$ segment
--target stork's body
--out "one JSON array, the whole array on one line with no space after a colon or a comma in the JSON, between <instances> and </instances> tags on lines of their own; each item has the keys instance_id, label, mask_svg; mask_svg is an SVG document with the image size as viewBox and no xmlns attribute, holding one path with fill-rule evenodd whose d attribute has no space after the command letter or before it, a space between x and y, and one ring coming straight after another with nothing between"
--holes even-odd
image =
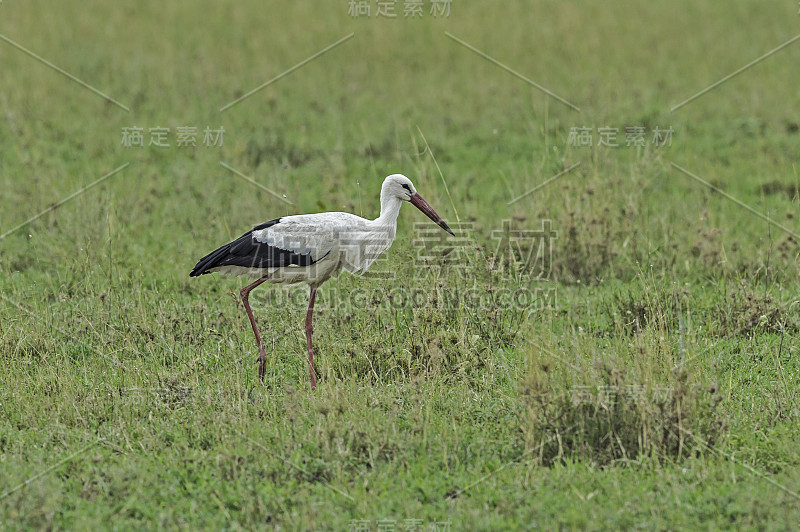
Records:
<instances>
[{"instance_id":1,"label":"stork's body","mask_svg":"<svg viewBox=\"0 0 800 532\"><path fill-rule=\"evenodd\" d=\"M310 288L309 304L305 324L311 387L316 388L316 376L313 365L312 320L316 291L319 286L342 269L352 273L366 271L378 257L390 247L395 237L398 214L403 201L409 201L449 233L453 234L449 227L417 192L409 179L401 174L392 174L385 179L381 191L381 214L376 220L370 220L348 213L336 212L288 216L276 219L257 226L234 241L219 248L200 260L189 275L194 276L215 272L247 276L256 280L241 290L241 296L259 347L259 378L263 381L266 370L266 355L249 301L250 290L265 282L280 284L307 283Z\"/></svg>"}]
</instances>

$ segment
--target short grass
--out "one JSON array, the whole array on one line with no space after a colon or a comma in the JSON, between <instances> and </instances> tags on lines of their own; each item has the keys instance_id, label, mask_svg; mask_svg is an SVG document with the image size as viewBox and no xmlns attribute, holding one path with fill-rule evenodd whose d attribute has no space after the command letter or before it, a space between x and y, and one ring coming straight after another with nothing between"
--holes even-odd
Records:
<instances>
[{"instance_id":1,"label":"short grass","mask_svg":"<svg viewBox=\"0 0 800 532\"><path fill-rule=\"evenodd\" d=\"M798 44L779 52L674 112L670 108L797 34L797 5L789 2L532 2L451 3L449 18L410 18L382 19L348 17L348 3L150 2L123 4L30 1L0 3L0 33L131 108L126 112L3 41L0 47L0 234L47 209L45 214L0 241L0 526L5 529L344 529L416 526L423 529L796 529L800 524L798 241ZM197 258L256 223L288 213L345 210L374 218L381 179L392 171L405 173L462 237L450 256L423 257L416 230L423 216L404 207L395 245L367 279L344 274L321 289L315 332L320 387L309 391L302 336L305 290L259 289L253 299L271 359L264 385L256 377L254 340L237 296L242 280L186 276ZM501 246L505 219L511 231L553 228L552 251L531 276L522 258L529 249ZM170 128L170 148L121 146L122 127ZM218 109L353 31L355 37L222 113ZM457 43L447 31L581 108L578 113ZM198 127L197 147L176 147L176 127ZM592 147L571 146L570 129L586 126L594 132ZM203 128L225 128L223 147L202 146ZM645 127L647 145L626 147L625 127ZM598 127L617 128L619 147L597 146ZM62 199L128 162L127 168L56 208ZM655 127L674 130L671 146L650 143ZM758 216L679 169L673 163L772 220ZM228 164L277 194L249 184L219 164ZM512 200L579 162L574 169L517 201Z\"/></svg>"}]
</instances>

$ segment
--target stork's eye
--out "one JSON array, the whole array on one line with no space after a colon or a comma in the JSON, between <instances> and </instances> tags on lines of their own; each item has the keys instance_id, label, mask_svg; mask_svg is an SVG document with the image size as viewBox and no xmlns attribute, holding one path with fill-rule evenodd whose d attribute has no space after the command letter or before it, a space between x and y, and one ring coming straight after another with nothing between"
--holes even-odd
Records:
<instances>
[{"instance_id":1,"label":"stork's eye","mask_svg":"<svg viewBox=\"0 0 800 532\"><path fill-rule=\"evenodd\" d=\"M411 191L411 190L408 184L402 184L401 186L410 193Z\"/></svg>"}]
</instances>

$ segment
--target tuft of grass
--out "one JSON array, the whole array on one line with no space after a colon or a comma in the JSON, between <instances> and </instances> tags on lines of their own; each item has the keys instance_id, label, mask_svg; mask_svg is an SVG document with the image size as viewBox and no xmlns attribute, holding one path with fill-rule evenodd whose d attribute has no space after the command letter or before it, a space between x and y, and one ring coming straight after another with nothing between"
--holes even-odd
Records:
<instances>
[{"instance_id":1,"label":"tuft of grass","mask_svg":"<svg viewBox=\"0 0 800 532\"><path fill-rule=\"evenodd\" d=\"M591 385L572 385L567 391L547 381L548 367L533 368L526 379L522 394L526 397L528 446L536 449L535 458L544 465L576 461L587 462L601 468L630 462L673 463L692 458L702 458L727 431L724 415L719 407L722 399L715 384L690 383L688 372L678 369L664 385L642 384L622 368L606 365L596 371L596 378L590 379Z\"/></svg>"},{"instance_id":2,"label":"tuft of grass","mask_svg":"<svg viewBox=\"0 0 800 532\"><path fill-rule=\"evenodd\" d=\"M746 279L740 279L728 293L726 298L716 304L714 325L712 330L719 336L737 336L741 335L750 336L760 333L774 334L795 333L800 329L800 319L796 312L789 310L796 302L781 304L766 290L755 287Z\"/></svg>"}]
</instances>

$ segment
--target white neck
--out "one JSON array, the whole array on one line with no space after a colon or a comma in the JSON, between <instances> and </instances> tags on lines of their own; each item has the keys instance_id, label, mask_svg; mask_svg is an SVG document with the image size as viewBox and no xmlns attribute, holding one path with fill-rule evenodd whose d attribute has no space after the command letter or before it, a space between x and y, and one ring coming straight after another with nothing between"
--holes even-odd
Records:
<instances>
[{"instance_id":1,"label":"white neck","mask_svg":"<svg viewBox=\"0 0 800 532\"><path fill-rule=\"evenodd\" d=\"M374 221L376 224L384 226L396 227L397 219L402 202L400 199L393 195L386 195L382 193L380 198L381 208L380 216Z\"/></svg>"}]
</instances>

